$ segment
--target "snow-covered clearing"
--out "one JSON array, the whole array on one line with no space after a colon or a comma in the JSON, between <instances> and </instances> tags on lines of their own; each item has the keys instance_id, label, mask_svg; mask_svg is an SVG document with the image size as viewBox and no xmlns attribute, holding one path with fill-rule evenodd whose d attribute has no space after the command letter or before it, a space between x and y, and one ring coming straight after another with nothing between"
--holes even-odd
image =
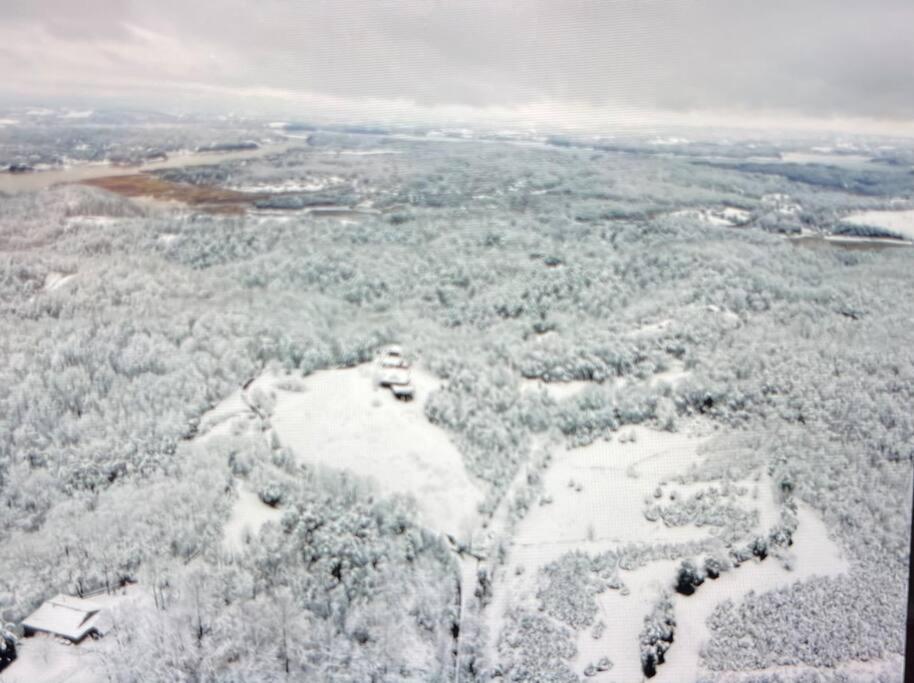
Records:
<instances>
[{"instance_id":1,"label":"snow-covered clearing","mask_svg":"<svg viewBox=\"0 0 914 683\"><path fill-rule=\"evenodd\" d=\"M237 497L230 516L224 527L224 545L228 551L239 551L243 549L248 538L256 534L265 523L271 521L278 521L282 516L283 510L269 506L262 502L258 496L247 488L243 483L237 483Z\"/></svg>"},{"instance_id":2,"label":"snow-covered clearing","mask_svg":"<svg viewBox=\"0 0 914 683\"><path fill-rule=\"evenodd\" d=\"M199 432L198 441L209 437L228 433L237 418L250 419L251 415L250 407L243 401L242 391L237 391L222 400L201 417L199 424Z\"/></svg>"},{"instance_id":3,"label":"snow-covered clearing","mask_svg":"<svg viewBox=\"0 0 914 683\"><path fill-rule=\"evenodd\" d=\"M52 291L61 288L75 277L75 273L66 275L58 272L51 272L46 275L43 289L46 291Z\"/></svg>"},{"instance_id":4,"label":"snow-covered clearing","mask_svg":"<svg viewBox=\"0 0 914 683\"><path fill-rule=\"evenodd\" d=\"M888 656L884 659L867 661L853 661L842 663L834 668L834 674L843 675L848 681L864 681L897 680L904 667L904 657L894 654ZM753 671L725 672L719 673L718 683L743 683L747 681L757 681L760 675L780 676L784 680L814 680L820 671L815 667L804 665L792 665L788 666L777 666Z\"/></svg>"},{"instance_id":5,"label":"snow-covered clearing","mask_svg":"<svg viewBox=\"0 0 914 683\"><path fill-rule=\"evenodd\" d=\"M878 237L863 237L843 235L825 235L822 239L827 242L851 246L855 245L866 246L864 245L883 246L912 246L911 240L901 240L892 238Z\"/></svg>"},{"instance_id":6,"label":"snow-covered clearing","mask_svg":"<svg viewBox=\"0 0 914 683\"><path fill-rule=\"evenodd\" d=\"M670 319L663 319L658 321L644 324L628 333L630 337L649 337L658 335L668 330L668 329L674 322Z\"/></svg>"},{"instance_id":7,"label":"snow-covered clearing","mask_svg":"<svg viewBox=\"0 0 914 683\"><path fill-rule=\"evenodd\" d=\"M708 581L692 596L674 595L676 617L676 641L666 655L666 663L657 670L656 683L694 680L698 677L700 650L710 633L705 623L717 604L727 599L738 601L751 592L760 593L776 589L813 576L834 576L848 571L849 563L829 536L827 529L819 517L809 508L800 504L798 514L799 524L793 538L792 550L793 568L789 571L774 557L763 562L751 561L734 570L724 573L716 581Z\"/></svg>"},{"instance_id":8,"label":"snow-covered clearing","mask_svg":"<svg viewBox=\"0 0 914 683\"><path fill-rule=\"evenodd\" d=\"M674 386L691 375L691 370L686 369L685 364L680 361L672 361L668 369L653 375L648 381L650 386L654 386L661 383L667 383Z\"/></svg>"},{"instance_id":9,"label":"snow-covered clearing","mask_svg":"<svg viewBox=\"0 0 914 683\"><path fill-rule=\"evenodd\" d=\"M495 597L487 613L492 646L497 640L508 604L525 603L535 608L539 569L572 549L595 553L631 545L645 546L712 539L708 526L667 526L661 521L649 521L643 513L647 501L654 500L658 492L665 501L673 494L689 495L698 484L679 484L674 481L704 459L701 446L710 438L705 425L693 424L679 433L662 432L644 427L626 428L610 442L598 442L579 449L560 448L544 478L543 503L534 507L518 525L506 564L495 572ZM709 635L704 622L717 604L726 598L739 599L752 590L766 591L815 574L836 574L847 570L847 563L815 514L801 505L793 549L794 569L788 572L775 557L763 562L751 561L713 581L708 580L694 596L675 595L676 639L656 677L658 682L695 680L698 673L700 648ZM572 664L577 672L606 656L615 664L610 672L597 674L595 680L642 681L642 675L638 640L643 621L663 590L671 590L679 560L661 559L634 570L620 570L620 577L628 590L607 590L597 596L599 611L596 620L605 622L605 631L596 639L587 628L577 634L578 655ZM758 511L758 531L768 530L777 520L778 510L768 477L756 471L757 478L739 482L754 494L732 494L732 503Z\"/></svg>"},{"instance_id":10,"label":"snow-covered clearing","mask_svg":"<svg viewBox=\"0 0 914 683\"><path fill-rule=\"evenodd\" d=\"M257 193L262 192L273 193L296 192L316 192L345 183L344 179L336 176L322 178L312 178L305 180L296 180L292 179L279 182L248 183L229 186L228 188L236 191Z\"/></svg>"},{"instance_id":11,"label":"snow-covered clearing","mask_svg":"<svg viewBox=\"0 0 914 683\"><path fill-rule=\"evenodd\" d=\"M800 164L816 164L827 165L851 168L857 168L870 165L874 162L871 157L858 154L833 154L821 149L811 152L786 152L782 153L781 158L784 162Z\"/></svg>"},{"instance_id":12,"label":"snow-covered clearing","mask_svg":"<svg viewBox=\"0 0 914 683\"><path fill-rule=\"evenodd\" d=\"M847 223L879 227L896 232L909 239L914 240L914 209L906 210L878 210L866 211L850 215L843 220Z\"/></svg>"},{"instance_id":13,"label":"snow-covered clearing","mask_svg":"<svg viewBox=\"0 0 914 683\"><path fill-rule=\"evenodd\" d=\"M365 364L352 368L327 370L314 373L301 381L303 391L281 390L282 376L266 374L252 384L250 390L262 390L276 397L270 420L280 442L293 450L300 462L347 471L358 477L373 481L384 494L408 494L416 498L420 523L436 531L449 533L460 538L468 538L479 517L477 508L483 497L481 489L470 479L459 452L446 432L430 423L424 415L424 403L440 382L434 376L418 368L411 368L411 378L417 398L409 403L396 400L390 391L377 386L375 365Z\"/></svg>"},{"instance_id":14,"label":"snow-covered clearing","mask_svg":"<svg viewBox=\"0 0 914 683\"><path fill-rule=\"evenodd\" d=\"M73 645L51 636L37 635L30 638L21 640L18 645L16 660L0 674L0 683L93 683L100 678L93 670L93 665L98 661L97 652L91 647L94 643L90 641L80 645Z\"/></svg>"},{"instance_id":15,"label":"snow-covered clearing","mask_svg":"<svg viewBox=\"0 0 914 683\"><path fill-rule=\"evenodd\" d=\"M681 216L695 219L712 225L723 226L735 226L740 225L748 221L751 215L748 211L733 207L722 207L724 208L704 209L687 209L674 211L669 215L676 216Z\"/></svg>"}]
</instances>

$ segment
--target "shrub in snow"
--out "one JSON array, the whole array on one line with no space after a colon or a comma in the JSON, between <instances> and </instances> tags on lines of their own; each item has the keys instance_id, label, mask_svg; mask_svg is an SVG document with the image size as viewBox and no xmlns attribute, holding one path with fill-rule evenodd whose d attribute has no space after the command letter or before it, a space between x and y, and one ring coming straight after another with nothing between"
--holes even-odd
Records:
<instances>
[{"instance_id":1,"label":"shrub in snow","mask_svg":"<svg viewBox=\"0 0 914 683\"><path fill-rule=\"evenodd\" d=\"M591 630L591 637L596 640L598 640L602 637L606 627L606 625L604 621L601 620L596 622L593 626Z\"/></svg>"},{"instance_id":2,"label":"shrub in snow","mask_svg":"<svg viewBox=\"0 0 914 683\"><path fill-rule=\"evenodd\" d=\"M756 537L749 543L749 549L753 556L757 557L761 560L763 560L767 557L769 548L768 541L764 538L760 537Z\"/></svg>"},{"instance_id":3,"label":"shrub in snow","mask_svg":"<svg viewBox=\"0 0 914 683\"><path fill-rule=\"evenodd\" d=\"M657 400L655 412L656 412L656 420L659 427L665 431L675 432L677 428L677 409L673 400L667 397L662 397Z\"/></svg>"},{"instance_id":4,"label":"shrub in snow","mask_svg":"<svg viewBox=\"0 0 914 683\"><path fill-rule=\"evenodd\" d=\"M640 644L642 671L646 677L650 678L656 675L658 666L665 662L665 654L674 641L675 623L673 606L670 596L665 594L660 599L645 618L644 625L639 638Z\"/></svg>"},{"instance_id":5,"label":"shrub in snow","mask_svg":"<svg viewBox=\"0 0 914 683\"><path fill-rule=\"evenodd\" d=\"M715 486L697 492L686 498L681 498L675 490L670 492L670 503L649 505L645 510L645 516L650 520L659 518L668 526L684 526L689 525L714 527L713 533L727 543L732 543L747 536L758 525L758 510L746 510L732 498L727 490L720 490Z\"/></svg>"},{"instance_id":6,"label":"shrub in snow","mask_svg":"<svg viewBox=\"0 0 914 683\"><path fill-rule=\"evenodd\" d=\"M265 504L271 507L276 507L282 502L283 496L283 487L280 483L272 482L261 488L258 495L261 501Z\"/></svg>"},{"instance_id":7,"label":"shrub in snow","mask_svg":"<svg viewBox=\"0 0 914 683\"><path fill-rule=\"evenodd\" d=\"M582 629L592 624L598 610L594 596L611 586L616 588L620 586L614 560L609 560L605 555L592 557L582 551L571 551L543 567L540 573L541 584L537 594L542 609L551 616L576 629Z\"/></svg>"},{"instance_id":8,"label":"shrub in snow","mask_svg":"<svg viewBox=\"0 0 914 683\"><path fill-rule=\"evenodd\" d=\"M17 640L10 631L0 626L0 671L2 671L17 658Z\"/></svg>"},{"instance_id":9,"label":"shrub in snow","mask_svg":"<svg viewBox=\"0 0 914 683\"><path fill-rule=\"evenodd\" d=\"M578 678L567 663L577 652L572 631L565 626L557 625L546 615L521 608L513 608L508 612L506 622L498 642L498 650L503 677L512 682L547 681L551 683L574 683Z\"/></svg>"},{"instance_id":10,"label":"shrub in snow","mask_svg":"<svg viewBox=\"0 0 914 683\"><path fill-rule=\"evenodd\" d=\"M722 554L720 555L713 555L706 557L703 566L703 573L709 578L713 580L719 578L720 574L726 571L728 571L731 565L725 556Z\"/></svg>"},{"instance_id":11,"label":"shrub in snow","mask_svg":"<svg viewBox=\"0 0 914 683\"><path fill-rule=\"evenodd\" d=\"M684 560L677 571L675 583L675 590L679 593L687 596L693 594L698 586L702 585L705 579L704 573L690 560Z\"/></svg>"}]
</instances>

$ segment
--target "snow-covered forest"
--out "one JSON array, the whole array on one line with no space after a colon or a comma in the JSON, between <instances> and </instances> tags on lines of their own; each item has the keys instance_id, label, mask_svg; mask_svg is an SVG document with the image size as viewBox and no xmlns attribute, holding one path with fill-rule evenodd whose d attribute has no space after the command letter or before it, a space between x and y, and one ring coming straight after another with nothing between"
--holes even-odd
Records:
<instances>
[{"instance_id":1,"label":"snow-covered forest","mask_svg":"<svg viewBox=\"0 0 914 683\"><path fill-rule=\"evenodd\" d=\"M914 144L898 139L688 136L615 139L399 128L389 129L91 112L82 117L7 111L1 137L0 220L0 643L15 641L19 658L0 673L0 681L643 681L900 681L909 557L914 424ZM58 593L106 601L116 624L103 638L73 647L22 633L20 623L44 601ZM378 355L392 343L402 347L417 395L405 403L378 386Z\"/></svg>"}]
</instances>

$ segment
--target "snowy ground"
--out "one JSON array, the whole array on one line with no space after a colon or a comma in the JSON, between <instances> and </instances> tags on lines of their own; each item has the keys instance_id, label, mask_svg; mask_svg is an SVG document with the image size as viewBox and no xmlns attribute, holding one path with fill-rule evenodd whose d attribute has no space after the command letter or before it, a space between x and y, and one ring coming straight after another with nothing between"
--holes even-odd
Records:
<instances>
[{"instance_id":1,"label":"snowy ground","mask_svg":"<svg viewBox=\"0 0 914 683\"><path fill-rule=\"evenodd\" d=\"M572 549L595 553L631 544L679 543L710 538L708 529L694 526L667 527L661 521L651 522L643 514L645 503L659 486L665 498L674 490L683 494L696 485L677 485L673 479L704 459L701 447L708 439L706 428L693 426L678 433L661 432L643 427L627 428L611 442L599 442L580 449L560 449L544 478L544 498L552 502L535 507L518 526L506 564L496 572L494 601L486 612L493 648L503 624L507 605L525 603L535 607L538 569ZM726 598L739 599L751 590L766 591L815 574L832 574L846 571L847 565L819 519L809 510L801 507L794 547L795 570L789 572L775 559L748 563L714 581L709 581L692 597L675 595L677 638L655 680L678 682L694 680L698 674L700 649L708 634L704 622L715 606ZM608 590L597 596L599 611L597 618L607 625L602 637L594 639L588 628L579 632L575 670L580 674L587 665L607 656L615 663L611 671L597 675L593 680L642 681L638 639L645 616L664 589L671 589L678 560L661 560L632 571L619 572L628 591ZM770 528L777 518L777 510L769 481L759 473L759 481L746 480L746 487L758 491L755 499L748 495L740 503L759 512L759 530Z\"/></svg>"},{"instance_id":2,"label":"snowy ground","mask_svg":"<svg viewBox=\"0 0 914 683\"><path fill-rule=\"evenodd\" d=\"M116 645L111 637L95 640L88 638L76 646L65 640L45 635L37 635L32 637L21 639L17 646L17 659L0 674L0 683L97 683L108 679L104 674L103 664L106 650ZM91 595L91 600L109 610L115 626L121 611L130 610L136 605L149 606L153 599L141 585L131 585L109 594Z\"/></svg>"},{"instance_id":3,"label":"snowy ground","mask_svg":"<svg viewBox=\"0 0 914 683\"><path fill-rule=\"evenodd\" d=\"M258 532L261 526L270 521L278 522L282 515L282 510L269 506L262 502L258 496L247 488L244 484L239 482L236 486L238 497L234 505L230 516L224 527L224 545L228 551L240 551L244 548L246 539Z\"/></svg>"},{"instance_id":4,"label":"snowy ground","mask_svg":"<svg viewBox=\"0 0 914 683\"><path fill-rule=\"evenodd\" d=\"M723 226L733 226L740 225L748 221L751 215L748 211L733 207L722 207L724 208L703 209L685 209L672 212L670 215L694 218L712 225Z\"/></svg>"},{"instance_id":5,"label":"snowy ground","mask_svg":"<svg viewBox=\"0 0 914 683\"><path fill-rule=\"evenodd\" d=\"M364 364L353 368L319 371L301 380L301 391L286 391L280 388L284 378L267 373L252 384L249 391L261 390L277 397L269 420L282 445L290 447L302 463L347 471L371 481L385 494L399 493L415 496L420 522L433 530L467 539L479 518L477 508L483 497L482 489L467 474L461 455L445 431L429 423L424 413L424 402L439 383L435 377L419 368L410 371L417 398L411 402L396 401L389 390L377 386L375 364ZM231 412L230 403L224 409Z\"/></svg>"},{"instance_id":6,"label":"snowy ground","mask_svg":"<svg viewBox=\"0 0 914 683\"><path fill-rule=\"evenodd\" d=\"M287 180L279 182L248 183L228 186L228 188L236 191L258 193L256 192L274 193L297 192L315 192L339 185L345 182L343 178L335 176L320 178L313 178L306 180Z\"/></svg>"},{"instance_id":7,"label":"snowy ground","mask_svg":"<svg viewBox=\"0 0 914 683\"><path fill-rule=\"evenodd\" d=\"M781 155L782 160L787 163L806 164L818 164L852 168L860 168L874 165L871 157L858 154L836 154L819 151L817 152L786 152Z\"/></svg>"},{"instance_id":8,"label":"snowy ground","mask_svg":"<svg viewBox=\"0 0 914 683\"><path fill-rule=\"evenodd\" d=\"M909 239L914 240L914 209L908 210L888 210L880 211L876 210L857 213L845 218L844 222L853 224L866 225L884 228L896 232Z\"/></svg>"}]
</instances>

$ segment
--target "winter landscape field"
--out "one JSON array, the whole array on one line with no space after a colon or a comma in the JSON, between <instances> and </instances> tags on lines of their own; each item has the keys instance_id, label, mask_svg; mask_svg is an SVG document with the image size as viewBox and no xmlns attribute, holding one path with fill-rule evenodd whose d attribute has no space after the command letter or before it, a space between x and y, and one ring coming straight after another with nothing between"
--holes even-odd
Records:
<instances>
[{"instance_id":1,"label":"winter landscape field","mask_svg":"<svg viewBox=\"0 0 914 683\"><path fill-rule=\"evenodd\" d=\"M319 125L299 121L10 107L0 117L0 414L0 643L16 657L0 667L1 683L185 681L644 681L728 683L899 681L903 666L914 447L914 144L911 139L846 135L733 135L707 130L620 137L510 129ZM106 625L78 644L24 627L35 610L58 594L85 599L106 615Z\"/></svg>"}]
</instances>

